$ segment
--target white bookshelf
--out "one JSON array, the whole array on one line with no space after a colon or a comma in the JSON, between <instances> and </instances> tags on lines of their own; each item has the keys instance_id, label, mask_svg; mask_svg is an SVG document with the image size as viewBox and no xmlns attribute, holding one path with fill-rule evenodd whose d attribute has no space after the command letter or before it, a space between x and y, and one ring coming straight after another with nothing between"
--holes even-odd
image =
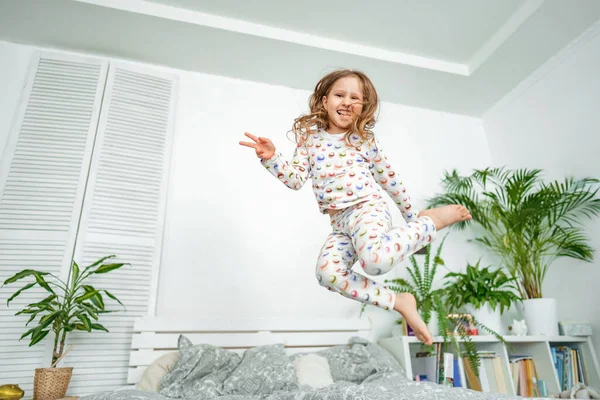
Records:
<instances>
[{"instance_id":1,"label":"white bookshelf","mask_svg":"<svg viewBox=\"0 0 600 400\"><path fill-rule=\"evenodd\" d=\"M586 373L588 386L600 389L600 366L590 337L552 336L506 336L504 338L514 349L508 348L492 336L470 336L479 351L493 351L499 356L506 381L505 383L510 395L516 395L512 377L509 358L511 354L526 354L532 356L539 379L545 381L548 394L560 392L559 379L554 366L552 355L551 346L562 345L579 348L584 369ZM396 336L379 340L379 344L393 355L404 368L409 379L413 379L412 361L422 345L417 338L410 336ZM443 337L435 337L433 342L443 342ZM462 382L466 382L465 376L461 376ZM451 343L448 351L453 351Z\"/></svg>"}]
</instances>

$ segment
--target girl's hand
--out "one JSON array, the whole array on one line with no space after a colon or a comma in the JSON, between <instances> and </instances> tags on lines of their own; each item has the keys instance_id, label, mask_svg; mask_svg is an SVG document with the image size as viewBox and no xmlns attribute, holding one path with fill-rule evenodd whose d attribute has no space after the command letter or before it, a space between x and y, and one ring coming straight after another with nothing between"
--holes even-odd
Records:
<instances>
[{"instance_id":1,"label":"girl's hand","mask_svg":"<svg viewBox=\"0 0 600 400\"><path fill-rule=\"evenodd\" d=\"M267 138L257 137L245 131L245 135L254 142L246 142L240 141L239 144L243 146L254 148L258 157L262 159L270 159L275 152L275 147L271 141Z\"/></svg>"}]
</instances>

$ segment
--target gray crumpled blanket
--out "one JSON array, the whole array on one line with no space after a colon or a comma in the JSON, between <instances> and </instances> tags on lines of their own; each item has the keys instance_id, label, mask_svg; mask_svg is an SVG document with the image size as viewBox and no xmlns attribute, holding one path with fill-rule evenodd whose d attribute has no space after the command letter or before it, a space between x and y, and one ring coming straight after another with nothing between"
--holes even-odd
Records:
<instances>
[{"instance_id":1,"label":"gray crumpled blanket","mask_svg":"<svg viewBox=\"0 0 600 400\"><path fill-rule=\"evenodd\" d=\"M376 378L360 384L356 384L348 382L337 382L330 386L318 390L302 388L291 392L276 392L266 396L225 395L217 398L221 400L341 400L415 400L419 399L454 400L485 400L520 399L516 396L512 396L479 392L466 389L449 387L427 382L412 382L404 380L399 374L393 373L380 375ZM124 390L83 397L82 400L168 400L169 398L157 393L145 392L134 390Z\"/></svg>"},{"instance_id":2,"label":"gray crumpled blanket","mask_svg":"<svg viewBox=\"0 0 600 400\"><path fill-rule=\"evenodd\" d=\"M199 400L217 398L221 400L378 400L396 399L409 400L426 399L449 400L484 400L517 399L521 397L473 391L466 389L449 387L428 382L413 382L407 379L402 368L389 353L377 345L355 337L348 346L336 346L316 353L328 359L334 384L321 389L314 389L307 386L289 385L279 386L267 393L251 394L225 394L222 385L215 384L214 378L209 385L195 382L200 391L186 393L184 389L190 385L183 373L179 376L168 375L161 382L161 393L153 393L134 390L125 390L101 393L82 397L81 400L167 400L178 397ZM241 365L240 360L230 354L205 348L201 351L196 350L195 356L188 360L189 366L195 363L208 375L223 376L232 372L236 365ZM218 361L212 371L207 371L200 358L208 353ZM289 357L290 365L293 359L302 355L298 354Z\"/></svg>"}]
</instances>

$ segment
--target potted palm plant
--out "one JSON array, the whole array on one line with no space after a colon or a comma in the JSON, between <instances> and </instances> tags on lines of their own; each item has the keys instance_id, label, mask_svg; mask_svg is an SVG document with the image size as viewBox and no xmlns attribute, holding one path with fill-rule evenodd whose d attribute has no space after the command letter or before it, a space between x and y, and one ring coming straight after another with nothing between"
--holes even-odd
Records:
<instances>
[{"instance_id":1,"label":"potted palm plant","mask_svg":"<svg viewBox=\"0 0 600 400\"><path fill-rule=\"evenodd\" d=\"M481 170L476 170L469 176L460 176L455 170L445 175L442 181L444 192L430 199L429 206L436 206L459 203L468 208L478 229L475 240L492 252L513 278L517 278L516 284L523 301L524 315L531 334L558 335L558 322L555 299L543 297L542 285L551 264L561 256L589 262L593 260L594 250L589 246L582 222L584 218L597 217L600 213L600 200L597 196L599 180L590 178L579 179L567 178L562 181L544 182L539 169L522 169L488 168ZM468 225L468 221L454 225L458 230Z\"/></svg>"},{"instance_id":2,"label":"potted palm plant","mask_svg":"<svg viewBox=\"0 0 600 400\"><path fill-rule=\"evenodd\" d=\"M513 304L521 300L517 293L517 288L515 282L517 278L507 276L502 269L491 270L491 267L480 268L480 260L474 265L468 264L465 272L450 272L445 275L446 304L449 309L456 310L463 309L489 328L500 334L504 333L501 321L501 315Z\"/></svg>"},{"instance_id":3,"label":"potted palm plant","mask_svg":"<svg viewBox=\"0 0 600 400\"><path fill-rule=\"evenodd\" d=\"M76 261L72 262L67 283L50 273L29 269L21 271L6 280L3 285L11 284L26 278L33 278L33 282L28 283L13 294L7 301L7 306L22 293L34 287L39 287L45 290L49 296L38 302L30 304L14 315L30 315L26 326L35 321L35 326L24 332L20 339L30 338L30 347L42 341L50 332L54 332L54 343L51 368L36 368L34 382L34 398L41 398L50 400L62 398L66 393L72 374L72 367L58 368L57 365L66 354L65 347L67 333L75 331L85 331L90 332L94 330L109 332L106 328L97 322L102 314L114 312L105 308L103 293L109 298L124 306L115 296L106 290L101 290L87 284L86 280L94 275L107 273L122 267L125 263L107 263L114 255L102 258L81 270Z\"/></svg>"}]
</instances>

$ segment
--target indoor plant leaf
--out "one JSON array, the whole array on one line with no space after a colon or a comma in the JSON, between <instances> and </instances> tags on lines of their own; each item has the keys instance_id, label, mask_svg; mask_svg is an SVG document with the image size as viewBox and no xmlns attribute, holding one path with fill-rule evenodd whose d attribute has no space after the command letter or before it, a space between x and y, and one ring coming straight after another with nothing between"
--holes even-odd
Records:
<instances>
[{"instance_id":1,"label":"indoor plant leaf","mask_svg":"<svg viewBox=\"0 0 600 400\"><path fill-rule=\"evenodd\" d=\"M101 274L109 272L113 270L118 269L127 264L123 263L114 263L112 264L106 264L102 265L92 272L92 273L97 274Z\"/></svg>"},{"instance_id":2,"label":"indoor plant leaf","mask_svg":"<svg viewBox=\"0 0 600 400\"><path fill-rule=\"evenodd\" d=\"M77 314L77 318L82 322L83 326L86 331L91 332L91 322L86 314L80 313L81 314Z\"/></svg>"},{"instance_id":3,"label":"indoor plant leaf","mask_svg":"<svg viewBox=\"0 0 600 400\"><path fill-rule=\"evenodd\" d=\"M21 340L32 334L38 328L37 326L30 329L24 333L22 335L19 340Z\"/></svg>"},{"instance_id":4,"label":"indoor plant leaf","mask_svg":"<svg viewBox=\"0 0 600 400\"><path fill-rule=\"evenodd\" d=\"M7 307L9 306L10 302L18 296L23 292L28 289L36 285L36 281L25 286L13 294L7 301Z\"/></svg>"},{"instance_id":5,"label":"indoor plant leaf","mask_svg":"<svg viewBox=\"0 0 600 400\"><path fill-rule=\"evenodd\" d=\"M37 344L45 338L51 330L55 333L55 337L52 363L54 364L62 354L67 333L76 330L82 330L90 332L94 330L108 331L104 326L96 322L92 323L90 318L97 322L100 318L100 314L113 313L117 310L105 310L102 292L124 307L123 303L110 292L87 285L81 285L84 280L93 273L109 273L126 264L113 264L100 265L106 260L116 256L112 255L100 259L90 265L82 272L78 264L72 260L68 285L51 273L30 269L26 269L15 274L3 283L10 284L26 277L33 276L35 281L24 286L11 296L6 304L15 306L12 301L25 291L37 285L45 289L50 294L42 300L28 305L14 314L17 315L29 315L26 327L38 317L41 317L35 327L32 327L22 334L21 340L30 336L30 346ZM54 279L46 280L48 275ZM95 267L99 267L90 273Z\"/></svg>"},{"instance_id":6,"label":"indoor plant leaf","mask_svg":"<svg viewBox=\"0 0 600 400\"><path fill-rule=\"evenodd\" d=\"M11 277L5 280L3 285L9 284L17 281L28 276L34 275L37 274L41 276L49 274L45 272L42 272L30 269L26 269L17 273Z\"/></svg>"},{"instance_id":7,"label":"indoor plant leaf","mask_svg":"<svg viewBox=\"0 0 600 400\"><path fill-rule=\"evenodd\" d=\"M70 286L71 290L74 290L77 284L80 274L80 269L78 264L74 261L72 262L71 277L71 284Z\"/></svg>"},{"instance_id":8,"label":"indoor plant leaf","mask_svg":"<svg viewBox=\"0 0 600 400\"><path fill-rule=\"evenodd\" d=\"M124 309L125 307L121 301L116 297L106 290L102 290L108 297L118 302Z\"/></svg>"},{"instance_id":9,"label":"indoor plant leaf","mask_svg":"<svg viewBox=\"0 0 600 400\"><path fill-rule=\"evenodd\" d=\"M46 315L40 319L40 320L38 328L40 329L44 329L50 325L53 321L63 313L63 310L56 310L50 314Z\"/></svg>"},{"instance_id":10,"label":"indoor plant leaf","mask_svg":"<svg viewBox=\"0 0 600 400\"><path fill-rule=\"evenodd\" d=\"M83 274L84 274L92 268L93 268L99 265L108 259L116 257L116 255L109 255L99 259L90 265L85 268Z\"/></svg>"},{"instance_id":11,"label":"indoor plant leaf","mask_svg":"<svg viewBox=\"0 0 600 400\"><path fill-rule=\"evenodd\" d=\"M101 330L106 332L110 332L105 327L99 324L93 323L91 325L92 329L97 330Z\"/></svg>"},{"instance_id":12,"label":"indoor plant leaf","mask_svg":"<svg viewBox=\"0 0 600 400\"><path fill-rule=\"evenodd\" d=\"M47 336L50 331L48 330L41 330L43 331L38 331L33 333L32 337L29 347L30 347L36 344L42 340Z\"/></svg>"},{"instance_id":13,"label":"indoor plant leaf","mask_svg":"<svg viewBox=\"0 0 600 400\"><path fill-rule=\"evenodd\" d=\"M98 315L94 306L88 303L79 303L78 306L79 307L84 311L88 313L94 320L98 320Z\"/></svg>"},{"instance_id":14,"label":"indoor plant leaf","mask_svg":"<svg viewBox=\"0 0 600 400\"><path fill-rule=\"evenodd\" d=\"M86 292L82 295L74 299L75 302L78 303L82 303L86 300L92 299L95 296L99 293L99 291L94 289L93 291L88 291Z\"/></svg>"},{"instance_id":15,"label":"indoor plant leaf","mask_svg":"<svg viewBox=\"0 0 600 400\"><path fill-rule=\"evenodd\" d=\"M42 275L38 274L40 273L35 273L34 275L37 283L49 292L53 294L55 294L55 292L51 289L50 285L46 282Z\"/></svg>"},{"instance_id":16,"label":"indoor plant leaf","mask_svg":"<svg viewBox=\"0 0 600 400\"><path fill-rule=\"evenodd\" d=\"M106 307L105 306L102 295L101 294L101 290L98 290L91 286L87 285L83 285L83 288L85 292L89 293L93 293L93 294L89 299L98 309L102 310Z\"/></svg>"}]
</instances>

